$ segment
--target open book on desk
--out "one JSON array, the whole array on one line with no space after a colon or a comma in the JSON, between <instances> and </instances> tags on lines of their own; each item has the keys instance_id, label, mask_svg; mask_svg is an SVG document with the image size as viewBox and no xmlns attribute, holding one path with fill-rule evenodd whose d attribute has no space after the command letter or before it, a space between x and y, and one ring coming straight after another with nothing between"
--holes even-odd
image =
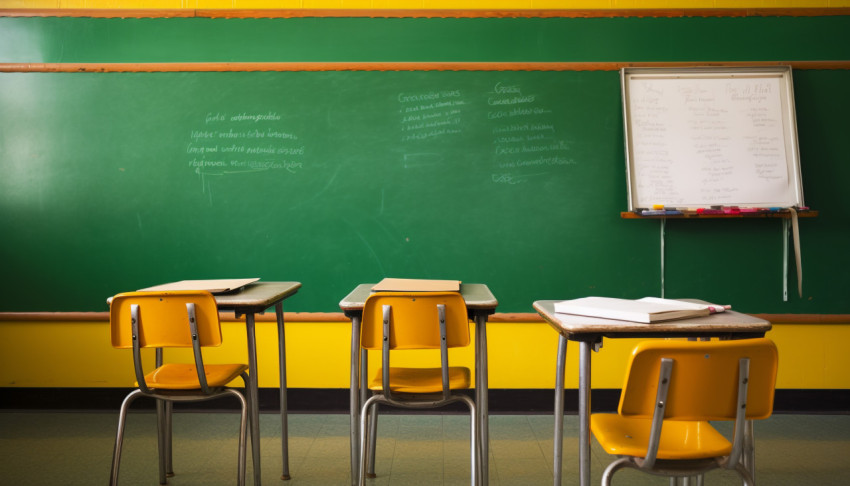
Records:
<instances>
[{"instance_id":1,"label":"open book on desk","mask_svg":"<svg viewBox=\"0 0 850 486\"><path fill-rule=\"evenodd\" d=\"M242 289L244 287L261 279L258 278L246 278L242 279L219 279L197 280L186 280L153 286L143 289L139 291L171 291L194 290L203 290L215 294L227 293Z\"/></svg>"},{"instance_id":2,"label":"open book on desk","mask_svg":"<svg viewBox=\"0 0 850 486\"><path fill-rule=\"evenodd\" d=\"M560 313L646 323L650 323L671 320L705 316L725 310L729 307L712 304L700 304L669 299L663 299L651 297L636 300L602 297L587 297L563 301L554 303L555 312Z\"/></svg>"}]
</instances>

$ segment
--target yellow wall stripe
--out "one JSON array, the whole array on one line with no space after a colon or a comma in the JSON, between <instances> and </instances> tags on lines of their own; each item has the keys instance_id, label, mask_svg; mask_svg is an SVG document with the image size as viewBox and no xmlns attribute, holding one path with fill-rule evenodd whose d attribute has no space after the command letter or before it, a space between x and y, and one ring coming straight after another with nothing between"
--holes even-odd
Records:
<instances>
[{"instance_id":1,"label":"yellow wall stripe","mask_svg":"<svg viewBox=\"0 0 850 486\"><path fill-rule=\"evenodd\" d=\"M108 323L99 320L74 322L0 320L0 387L131 387L134 381L131 351L115 350L110 345ZM842 324L775 324L769 335L779 346L780 363L777 387L787 389L850 389L850 357L846 343L850 342L850 322ZM554 381L557 335L547 324L539 322L492 322L488 324L489 384L490 388L552 388ZM290 322L286 323L288 385L297 388L348 388L350 324L338 322ZM593 386L600 388L620 388L628 355L638 339L606 339L602 351L593 355ZM279 383L276 324L272 321L260 320L257 324L257 333L260 386L274 388ZM205 350L205 362L247 362L246 337L243 322L223 322L224 346ZM578 346L571 342L568 348L566 382L567 388L577 388ZM451 355L452 364L472 366L475 357L471 349L461 349ZM398 364L421 365L430 362L428 357L418 354L410 358L397 360ZM192 362L191 352L172 351L175 359ZM374 365L379 360L377 356L371 360Z\"/></svg>"}]
</instances>

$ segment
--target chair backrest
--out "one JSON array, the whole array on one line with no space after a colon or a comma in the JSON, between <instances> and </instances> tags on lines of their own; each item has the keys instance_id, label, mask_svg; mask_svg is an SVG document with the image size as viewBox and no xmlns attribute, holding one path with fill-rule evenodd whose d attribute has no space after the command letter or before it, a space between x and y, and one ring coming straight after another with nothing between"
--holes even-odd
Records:
<instances>
[{"instance_id":1,"label":"chair backrest","mask_svg":"<svg viewBox=\"0 0 850 486\"><path fill-rule=\"evenodd\" d=\"M640 343L632 353L619 406L620 414L628 416L651 417L656 407L656 393L661 362L663 358L673 359L672 373L666 402L665 419L682 420L735 420L737 409L739 363L741 358L749 358L749 377L747 385L746 419L761 419L769 417L772 413L778 356L775 344L768 338L742 340L710 341L651 340Z\"/></svg>"},{"instance_id":2,"label":"chair backrest","mask_svg":"<svg viewBox=\"0 0 850 486\"><path fill-rule=\"evenodd\" d=\"M387 305L391 306L390 319L390 349L440 349L440 335L438 305L443 304L446 310L447 347L458 347L469 346L470 340L468 315L463 297L458 292L378 292L370 295L365 303L361 325L361 348L382 350L383 322L383 307Z\"/></svg>"},{"instance_id":3,"label":"chair backrest","mask_svg":"<svg viewBox=\"0 0 850 486\"><path fill-rule=\"evenodd\" d=\"M168 291L166 292L131 292L119 294L113 297L110 310L111 342L115 348L132 348L132 307L137 305L139 314L139 347L193 347L187 304L194 304L195 313L198 330L198 340L201 346L220 346L222 341L218 310L213 296L207 291Z\"/></svg>"}]
</instances>

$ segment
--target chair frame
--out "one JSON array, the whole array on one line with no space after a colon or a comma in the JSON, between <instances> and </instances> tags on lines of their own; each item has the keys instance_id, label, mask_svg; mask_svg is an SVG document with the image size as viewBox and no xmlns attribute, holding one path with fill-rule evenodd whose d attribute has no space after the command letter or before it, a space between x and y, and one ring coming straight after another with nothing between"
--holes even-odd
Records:
<instances>
[{"instance_id":1,"label":"chair frame","mask_svg":"<svg viewBox=\"0 0 850 486\"><path fill-rule=\"evenodd\" d=\"M475 402L469 396L451 393L449 382L446 310L445 304L437 304L440 339L441 373L442 392L434 394L400 393L390 391L390 342L392 306L385 304L382 308L382 388L381 393L375 393L362 405L360 421L360 462L357 486L363 486L366 477L375 477L374 469L377 426L378 404L382 403L402 408L413 409L424 409L441 407L456 402L464 402L470 410L470 454L471 484L475 486L478 481L478 472L476 410ZM409 293L399 293L399 296L416 295Z\"/></svg>"},{"instance_id":2,"label":"chair frame","mask_svg":"<svg viewBox=\"0 0 850 486\"><path fill-rule=\"evenodd\" d=\"M690 479L696 479L695 483L701 485L703 481L703 474L710 470L721 468L735 470L746 486L755 486L752 433L752 420L747 419L747 404L750 376L750 358L742 357L738 361L737 393L731 452L726 456L697 459L674 459L668 460L656 459L661 439L661 432L668 403L667 398L675 361L670 358L661 358L654 410L651 421L651 425L646 457L622 456L608 465L602 476L602 486L610 486L614 473L623 468L630 467L652 474L669 477L671 485L677 484L677 479L684 479L685 484L690 484Z\"/></svg>"},{"instance_id":3,"label":"chair frame","mask_svg":"<svg viewBox=\"0 0 850 486\"><path fill-rule=\"evenodd\" d=\"M174 402L193 402L204 401L230 395L237 398L241 406L238 457L237 484L241 486L245 485L246 469L248 418L247 410L249 405L248 395L226 387L209 387L204 367L198 328L195 303L186 302L188 329L190 333L196 371L200 386L199 390L184 389L176 390L157 390L150 388L146 382L141 351L140 337L141 307L137 304L131 304L131 333L134 369L138 387L127 395L121 405L110 476L110 486L117 485L122 451L127 412L131 404L138 398L144 396L156 399L158 460L159 466L159 484L167 484L167 477L174 477L172 455L172 416ZM156 347L155 359L157 368L163 365L163 347ZM251 378L245 371L239 374L248 390Z\"/></svg>"}]
</instances>

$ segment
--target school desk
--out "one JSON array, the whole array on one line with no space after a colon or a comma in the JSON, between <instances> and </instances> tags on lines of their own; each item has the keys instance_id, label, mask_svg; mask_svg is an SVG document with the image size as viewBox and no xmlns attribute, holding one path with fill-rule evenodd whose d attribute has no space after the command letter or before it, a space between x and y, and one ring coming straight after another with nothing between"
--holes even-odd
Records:
<instances>
[{"instance_id":1,"label":"school desk","mask_svg":"<svg viewBox=\"0 0 850 486\"><path fill-rule=\"evenodd\" d=\"M298 282L264 282L260 281L248 285L238 292L214 295L219 311L234 311L237 317L244 315L246 324L250 381L251 385L249 392L251 405L251 435L254 471L254 484L261 485L261 475L259 445L259 420L257 364L255 330L255 314L264 312L271 307L275 308L278 329L279 347L281 435L282 461L282 479L289 479L287 404L286 393L286 367L284 322L282 301L297 292L302 284Z\"/></svg>"},{"instance_id":2,"label":"school desk","mask_svg":"<svg viewBox=\"0 0 850 486\"><path fill-rule=\"evenodd\" d=\"M475 322L475 402L477 407L476 422L478 427L479 459L481 484L488 484L488 439L489 435L488 422L488 399L487 386L488 380L486 326L488 316L494 313L498 303L486 284L461 284L460 291L466 303L469 318ZM356 483L359 471L359 429L361 404L367 399L366 375L367 371L367 352L360 353L360 330L363 308L374 284L360 284L339 303L340 307L352 323L350 378L350 416L351 478L352 484Z\"/></svg>"},{"instance_id":3,"label":"school desk","mask_svg":"<svg viewBox=\"0 0 850 486\"><path fill-rule=\"evenodd\" d=\"M297 292L302 284L298 282L266 282L260 281L247 285L237 292L214 294L219 311L234 311L236 317L245 316L247 339L249 373L251 377L248 393L250 397L251 408L249 411L253 460L254 485L261 485L261 477L259 441L259 420L257 366L255 327L255 314L262 313L274 306L277 319L279 343L281 433L283 467L281 479L289 479L288 442L286 384L285 336L282 301Z\"/></svg>"},{"instance_id":4,"label":"school desk","mask_svg":"<svg viewBox=\"0 0 850 486\"><path fill-rule=\"evenodd\" d=\"M700 338L718 337L728 339L739 339L761 337L771 328L771 324L767 321L730 310L710 316L677 320L649 324L554 313L554 300L534 301L534 308L559 334L555 390L554 471L554 485L559 486L561 481L563 430L564 372L567 340L577 341L579 345L579 475L581 486L590 486L590 413L591 367L590 352L601 348L604 337L611 338L669 338L673 337ZM753 466L752 425L750 421L745 429L745 464L751 471ZM692 302L705 303L696 299Z\"/></svg>"}]
</instances>

